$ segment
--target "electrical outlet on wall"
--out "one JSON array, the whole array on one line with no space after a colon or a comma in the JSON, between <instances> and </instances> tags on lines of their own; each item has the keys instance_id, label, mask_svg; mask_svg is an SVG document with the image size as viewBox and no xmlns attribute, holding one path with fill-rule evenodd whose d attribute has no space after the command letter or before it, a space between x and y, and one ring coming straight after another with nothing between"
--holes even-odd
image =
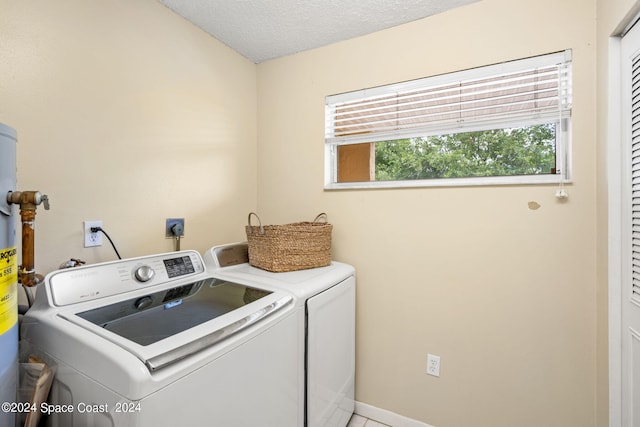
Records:
<instances>
[{"instance_id":1,"label":"electrical outlet on wall","mask_svg":"<svg viewBox=\"0 0 640 427\"><path fill-rule=\"evenodd\" d=\"M92 232L91 229L93 227L102 227L102 221L83 221L84 229L84 248L88 247L101 246L103 242L102 241L102 235L100 231Z\"/></svg>"},{"instance_id":2,"label":"electrical outlet on wall","mask_svg":"<svg viewBox=\"0 0 640 427\"><path fill-rule=\"evenodd\" d=\"M438 377L440 376L440 356L429 354L427 356L427 368L426 370L427 374Z\"/></svg>"}]
</instances>

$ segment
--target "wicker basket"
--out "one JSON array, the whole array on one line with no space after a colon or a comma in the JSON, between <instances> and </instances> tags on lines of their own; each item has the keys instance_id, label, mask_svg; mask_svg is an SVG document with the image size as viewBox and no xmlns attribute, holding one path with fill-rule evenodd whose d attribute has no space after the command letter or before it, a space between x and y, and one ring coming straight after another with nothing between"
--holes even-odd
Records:
<instances>
[{"instance_id":1,"label":"wicker basket","mask_svg":"<svg viewBox=\"0 0 640 427\"><path fill-rule=\"evenodd\" d=\"M253 212L248 215L248 223L246 230L248 245L249 261L251 265L272 272L285 272L327 266L331 261L331 235L333 226L327 222L326 214L322 213L317 216L313 222L301 222L282 225L262 225L259 216ZM257 218L259 225L255 226L251 225L252 215Z\"/></svg>"}]
</instances>

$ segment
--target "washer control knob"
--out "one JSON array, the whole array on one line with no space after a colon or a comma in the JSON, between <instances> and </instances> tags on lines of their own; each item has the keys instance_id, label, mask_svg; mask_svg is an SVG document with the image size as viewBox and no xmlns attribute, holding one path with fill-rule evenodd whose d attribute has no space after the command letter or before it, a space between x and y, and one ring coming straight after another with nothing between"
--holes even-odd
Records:
<instances>
[{"instance_id":1,"label":"washer control knob","mask_svg":"<svg viewBox=\"0 0 640 427\"><path fill-rule=\"evenodd\" d=\"M150 280L154 277L155 273L155 271L150 267L146 265L142 266L141 266L136 269L134 274L136 279L140 282L146 282Z\"/></svg>"},{"instance_id":2,"label":"washer control knob","mask_svg":"<svg viewBox=\"0 0 640 427\"><path fill-rule=\"evenodd\" d=\"M145 296L140 298L134 303L135 308L139 310L142 310L150 306L153 302L151 297L149 296Z\"/></svg>"}]
</instances>

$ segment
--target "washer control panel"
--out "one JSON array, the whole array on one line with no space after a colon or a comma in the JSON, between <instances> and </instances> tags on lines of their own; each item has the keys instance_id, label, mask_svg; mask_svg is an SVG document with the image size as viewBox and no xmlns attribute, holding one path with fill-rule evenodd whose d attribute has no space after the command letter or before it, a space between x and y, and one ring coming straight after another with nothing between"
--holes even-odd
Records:
<instances>
[{"instance_id":1,"label":"washer control panel","mask_svg":"<svg viewBox=\"0 0 640 427\"><path fill-rule=\"evenodd\" d=\"M195 271L191 258L187 256L181 256L183 257L178 257L164 260L164 265L167 271L168 277L171 278L182 276L188 274L194 273Z\"/></svg>"},{"instance_id":2,"label":"washer control panel","mask_svg":"<svg viewBox=\"0 0 640 427\"><path fill-rule=\"evenodd\" d=\"M204 265L199 252L189 250L151 256L128 259L61 270L49 274L45 279L46 289L50 297L50 304L57 306L62 306L99 299L140 289L163 284L194 275L204 273Z\"/></svg>"}]
</instances>

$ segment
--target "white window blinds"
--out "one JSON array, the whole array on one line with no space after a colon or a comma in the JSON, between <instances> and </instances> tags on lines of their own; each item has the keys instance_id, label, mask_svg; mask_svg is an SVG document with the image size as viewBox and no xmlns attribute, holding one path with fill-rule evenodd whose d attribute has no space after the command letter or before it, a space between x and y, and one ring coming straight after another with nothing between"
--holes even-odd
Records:
<instances>
[{"instance_id":1,"label":"white window blinds","mask_svg":"<svg viewBox=\"0 0 640 427\"><path fill-rule=\"evenodd\" d=\"M332 144L345 144L382 141L413 137L481 130L536 123L558 121L571 115L571 50L453 73L326 97L325 142Z\"/></svg>"}]
</instances>

